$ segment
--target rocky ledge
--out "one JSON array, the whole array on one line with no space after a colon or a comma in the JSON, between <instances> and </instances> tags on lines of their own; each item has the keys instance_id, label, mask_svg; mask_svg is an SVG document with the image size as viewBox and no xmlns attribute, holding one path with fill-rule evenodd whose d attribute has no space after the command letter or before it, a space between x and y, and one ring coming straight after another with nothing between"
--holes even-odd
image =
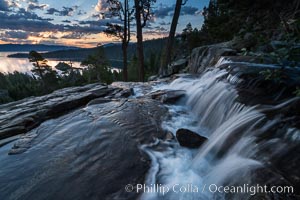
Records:
<instances>
[{"instance_id":1,"label":"rocky ledge","mask_svg":"<svg viewBox=\"0 0 300 200\"><path fill-rule=\"evenodd\" d=\"M33 97L10 103L2 105L0 105L0 139L2 139L27 132L32 129L36 127L46 120L52 118L57 117L74 109L86 105L90 101L94 99L106 96L115 91L122 92L122 89L116 87L99 84L91 84L85 86L79 87L75 87L58 90L48 95L43 96L39 97Z\"/></svg>"},{"instance_id":2,"label":"rocky ledge","mask_svg":"<svg viewBox=\"0 0 300 200\"><path fill-rule=\"evenodd\" d=\"M162 120L167 116L167 108L157 99L153 99L147 95L133 94L133 88L139 85L149 92L151 86L148 82L144 84L134 83L115 83L110 86L96 84L80 87L63 89L42 97L35 97L1 106L1 139L22 133L26 133L17 137L11 137L15 142L5 142L0 149L0 199L117 199L137 199L140 194L127 192L123 188L128 184L136 185L143 182L150 167L150 158L139 149L141 145L153 143L158 139L164 140L168 137L166 132L161 127ZM12 184L6 188L7 183Z\"/></svg>"}]
</instances>

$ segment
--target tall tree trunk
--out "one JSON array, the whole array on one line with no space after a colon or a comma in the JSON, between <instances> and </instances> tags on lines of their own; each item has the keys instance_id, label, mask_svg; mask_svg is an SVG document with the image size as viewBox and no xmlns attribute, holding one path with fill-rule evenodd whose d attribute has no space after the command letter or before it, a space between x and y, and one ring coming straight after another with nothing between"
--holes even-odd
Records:
<instances>
[{"instance_id":1,"label":"tall tree trunk","mask_svg":"<svg viewBox=\"0 0 300 200\"><path fill-rule=\"evenodd\" d=\"M167 75L167 68L171 61L172 51L174 42L178 21L180 14L182 4L182 0L177 0L176 3L175 10L172 21L168 39L167 38L167 43L165 51L165 57L160 68L160 72L159 73L164 76Z\"/></svg>"},{"instance_id":2,"label":"tall tree trunk","mask_svg":"<svg viewBox=\"0 0 300 200\"><path fill-rule=\"evenodd\" d=\"M44 78L41 67L40 66L37 60L36 62L35 60L36 64L36 65L38 69L39 74L42 80L42 82L44 82Z\"/></svg>"},{"instance_id":3,"label":"tall tree trunk","mask_svg":"<svg viewBox=\"0 0 300 200\"><path fill-rule=\"evenodd\" d=\"M143 35L142 31L141 14L141 8L139 4L139 1L141 0L134 0L135 5L135 9L136 27L137 47L138 65L139 77L139 81L143 82L144 80L144 61L143 44Z\"/></svg>"},{"instance_id":4,"label":"tall tree trunk","mask_svg":"<svg viewBox=\"0 0 300 200\"><path fill-rule=\"evenodd\" d=\"M129 35L128 32L129 30L128 25L129 27L128 18L128 0L124 0L124 34L122 43L123 59L123 80L126 82L128 79L127 61L127 55L128 39Z\"/></svg>"},{"instance_id":5,"label":"tall tree trunk","mask_svg":"<svg viewBox=\"0 0 300 200\"><path fill-rule=\"evenodd\" d=\"M126 69L128 69L127 65L128 67L127 60L127 45L125 44L122 45L123 57L123 79L125 82L128 81L128 70Z\"/></svg>"}]
</instances>

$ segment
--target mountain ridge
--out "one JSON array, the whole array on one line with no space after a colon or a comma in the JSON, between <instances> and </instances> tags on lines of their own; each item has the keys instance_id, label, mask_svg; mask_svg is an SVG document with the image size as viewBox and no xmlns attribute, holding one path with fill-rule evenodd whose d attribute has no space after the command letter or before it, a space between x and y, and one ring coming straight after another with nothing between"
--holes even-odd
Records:
<instances>
[{"instance_id":1,"label":"mountain ridge","mask_svg":"<svg viewBox=\"0 0 300 200\"><path fill-rule=\"evenodd\" d=\"M32 50L39 51L53 51L62 50L79 49L83 49L78 47L73 46L55 45L37 44L0 44L0 52L28 52Z\"/></svg>"}]
</instances>

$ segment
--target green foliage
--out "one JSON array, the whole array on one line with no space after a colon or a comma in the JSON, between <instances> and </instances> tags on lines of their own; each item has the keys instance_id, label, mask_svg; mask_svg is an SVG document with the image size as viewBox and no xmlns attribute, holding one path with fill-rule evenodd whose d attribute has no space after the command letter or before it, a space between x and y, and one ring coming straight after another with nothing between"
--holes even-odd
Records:
<instances>
[{"instance_id":1,"label":"green foliage","mask_svg":"<svg viewBox=\"0 0 300 200\"><path fill-rule=\"evenodd\" d=\"M63 72L64 74L67 73L72 70L71 62L70 64L69 64L65 62L60 62L54 67L57 69Z\"/></svg>"},{"instance_id":2,"label":"green foliage","mask_svg":"<svg viewBox=\"0 0 300 200\"><path fill-rule=\"evenodd\" d=\"M279 83L283 81L283 71L281 69L277 69L273 70L268 69L266 70L260 72L260 73L264 78L266 80L273 81L277 83Z\"/></svg>"},{"instance_id":3,"label":"green foliage","mask_svg":"<svg viewBox=\"0 0 300 200\"><path fill-rule=\"evenodd\" d=\"M50 66L46 63L49 62L45 59L43 57L41 54L35 51L31 51L29 54L29 58L28 56L29 62L31 62L32 63L34 67L31 71L37 76L39 76L42 80L43 78L43 76L47 73L52 73L51 70L51 66Z\"/></svg>"},{"instance_id":4,"label":"green foliage","mask_svg":"<svg viewBox=\"0 0 300 200\"><path fill-rule=\"evenodd\" d=\"M106 35L115 37L119 39L123 39L124 35L123 36L124 32L123 34L124 30L124 27L123 27L118 24L107 23L107 28L108 29L104 30L104 32Z\"/></svg>"},{"instance_id":5,"label":"green foliage","mask_svg":"<svg viewBox=\"0 0 300 200\"><path fill-rule=\"evenodd\" d=\"M294 94L298 97L300 97L300 87L297 87L295 91L294 90Z\"/></svg>"},{"instance_id":6,"label":"green foliage","mask_svg":"<svg viewBox=\"0 0 300 200\"><path fill-rule=\"evenodd\" d=\"M137 57L138 56L134 55L131 60L128 67L128 81L134 82L138 81L138 62Z\"/></svg>"},{"instance_id":7,"label":"green foliage","mask_svg":"<svg viewBox=\"0 0 300 200\"><path fill-rule=\"evenodd\" d=\"M145 70L146 68L145 73L146 73L145 75L146 79L151 76L158 73L160 64L161 56L161 54L157 53L151 52L149 57L148 58L147 60L146 58Z\"/></svg>"},{"instance_id":8,"label":"green foliage","mask_svg":"<svg viewBox=\"0 0 300 200\"><path fill-rule=\"evenodd\" d=\"M201 38L201 35L198 29L192 27L191 23L188 23L185 28L184 28L182 32L181 37L182 42L185 47L182 49L186 49L185 48L189 51L186 53L190 53L191 52L193 48L203 45L203 42Z\"/></svg>"},{"instance_id":9,"label":"green foliage","mask_svg":"<svg viewBox=\"0 0 300 200\"><path fill-rule=\"evenodd\" d=\"M159 68L161 59L162 56L162 58L164 57L159 54L161 53L157 53L151 52L149 57L145 59L145 78L147 81L147 78L153 75L158 73ZM128 81L135 82L139 81L138 78L138 62L136 54L135 56L134 54L130 61L128 67Z\"/></svg>"},{"instance_id":10,"label":"green foliage","mask_svg":"<svg viewBox=\"0 0 300 200\"><path fill-rule=\"evenodd\" d=\"M231 40L236 33L238 32L241 27L239 23L238 22L239 19L234 16L233 17L234 11L235 12L233 8L231 8L232 4L232 1L224 0L211 0L208 7L207 8L205 7L203 11L204 20L204 24L202 27L202 31L206 36L206 40L208 40L213 43L216 43ZM242 4L240 0L237 4Z\"/></svg>"},{"instance_id":11,"label":"green foliage","mask_svg":"<svg viewBox=\"0 0 300 200\"><path fill-rule=\"evenodd\" d=\"M5 74L0 73L0 104L22 99L27 97L47 94L55 90L67 87L78 86L91 83L100 82L109 83L122 80L122 72L118 72L117 70L112 70L104 52L103 48L97 48L97 52L89 56L82 63L83 69L76 68L72 67L72 64L63 62L59 63L55 68L63 72L60 76L56 71L52 70L52 67L47 65L47 60L45 59L37 52L31 54L30 60L33 64L33 69L37 69L33 71L33 74L28 74L17 72ZM150 47L145 50L149 56L146 57L146 77L150 76L157 73L160 59L160 53L156 50L157 46ZM129 81L138 81L138 66L137 58L134 54L128 66ZM162 43L163 40L159 40L158 43ZM39 66L41 71L37 70ZM42 74L42 79L40 75L40 74Z\"/></svg>"},{"instance_id":12,"label":"green foliage","mask_svg":"<svg viewBox=\"0 0 300 200\"><path fill-rule=\"evenodd\" d=\"M210 44L228 41L232 39L236 36L243 38L247 33L252 33L260 44L265 44L272 40L281 40L280 37L289 34L294 36L292 37L300 39L300 32L299 5L298 0L291 0L289 1L279 0L210 0L209 5L203 9L204 23L200 31L201 37L204 42Z\"/></svg>"},{"instance_id":13,"label":"green foliage","mask_svg":"<svg viewBox=\"0 0 300 200\"><path fill-rule=\"evenodd\" d=\"M87 68L83 70L83 75L87 80L90 83L100 81L98 82L108 83L108 84L112 82L113 80L113 75L111 71L111 69L106 58L103 48L99 48L97 53L91 55L81 63L82 66L86 66Z\"/></svg>"},{"instance_id":14,"label":"green foliage","mask_svg":"<svg viewBox=\"0 0 300 200\"><path fill-rule=\"evenodd\" d=\"M282 40L283 45L275 49L274 50L274 51L270 53L270 57L274 60L273 61L283 66L290 66L292 67L296 66L300 66L300 48L299 46L295 46L299 40L300 39L290 36L286 38L283 42Z\"/></svg>"},{"instance_id":15,"label":"green foliage","mask_svg":"<svg viewBox=\"0 0 300 200\"><path fill-rule=\"evenodd\" d=\"M41 81L30 75L17 72L6 74L0 73L0 91L2 91L0 95L0 101L1 103L5 103L14 100L18 100L26 97L43 94L41 85Z\"/></svg>"},{"instance_id":16,"label":"green foliage","mask_svg":"<svg viewBox=\"0 0 300 200\"><path fill-rule=\"evenodd\" d=\"M78 86L99 81L107 83L111 83L113 81L117 81L121 80L122 74L117 72L118 71L111 72L111 69L106 60L102 50L100 49L97 54L89 56L82 64L88 66L84 69L73 68L70 64L64 63L60 63L56 68L63 71L62 75L58 75L50 66L43 64L48 62L37 52L32 52L29 59L33 64L34 69L32 74L28 74L17 72L5 74L0 73L0 104L21 99L32 96L38 96L50 93L55 90L66 87Z\"/></svg>"}]
</instances>

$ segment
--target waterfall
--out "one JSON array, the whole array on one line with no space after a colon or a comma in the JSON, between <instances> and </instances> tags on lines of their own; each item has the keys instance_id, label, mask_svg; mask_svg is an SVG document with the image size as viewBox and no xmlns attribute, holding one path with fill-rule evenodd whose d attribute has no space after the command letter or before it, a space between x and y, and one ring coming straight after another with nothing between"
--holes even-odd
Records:
<instances>
[{"instance_id":1,"label":"waterfall","mask_svg":"<svg viewBox=\"0 0 300 200\"><path fill-rule=\"evenodd\" d=\"M252 183L252 175L256 170L265 168L269 158L265 154L264 150L272 148L281 149L270 153L270 157L278 155L286 146L276 139L277 138L258 142L257 138L269 131L279 122L276 119L268 120L265 115L259 110L257 106L247 106L238 102L238 94L232 82L239 82L239 78L235 76L230 76L226 71L217 68L206 71L201 77L196 78L184 77L178 78L170 84L162 87L161 89L186 90L186 97L178 105L168 106L173 118L163 124L163 128L167 129L175 135L177 129L184 127L194 131L203 136L208 137L208 141L199 150L191 150L181 147L175 142L170 144L162 141L147 147L142 148L151 157L154 170L150 171L146 183L149 184L161 184L169 186L176 184L193 184L198 186L202 186L212 184L220 185L228 184L226 185L255 184L255 179ZM217 193L213 194L206 190L201 192L193 193L178 193L170 192L161 196L161 194L143 194L142 199L235 199L244 199L249 198L249 194L236 194L229 197L223 194ZM283 138L288 138L291 140L299 140L299 130L290 127L284 134ZM155 147L162 144L169 146L165 150Z\"/></svg>"}]
</instances>

